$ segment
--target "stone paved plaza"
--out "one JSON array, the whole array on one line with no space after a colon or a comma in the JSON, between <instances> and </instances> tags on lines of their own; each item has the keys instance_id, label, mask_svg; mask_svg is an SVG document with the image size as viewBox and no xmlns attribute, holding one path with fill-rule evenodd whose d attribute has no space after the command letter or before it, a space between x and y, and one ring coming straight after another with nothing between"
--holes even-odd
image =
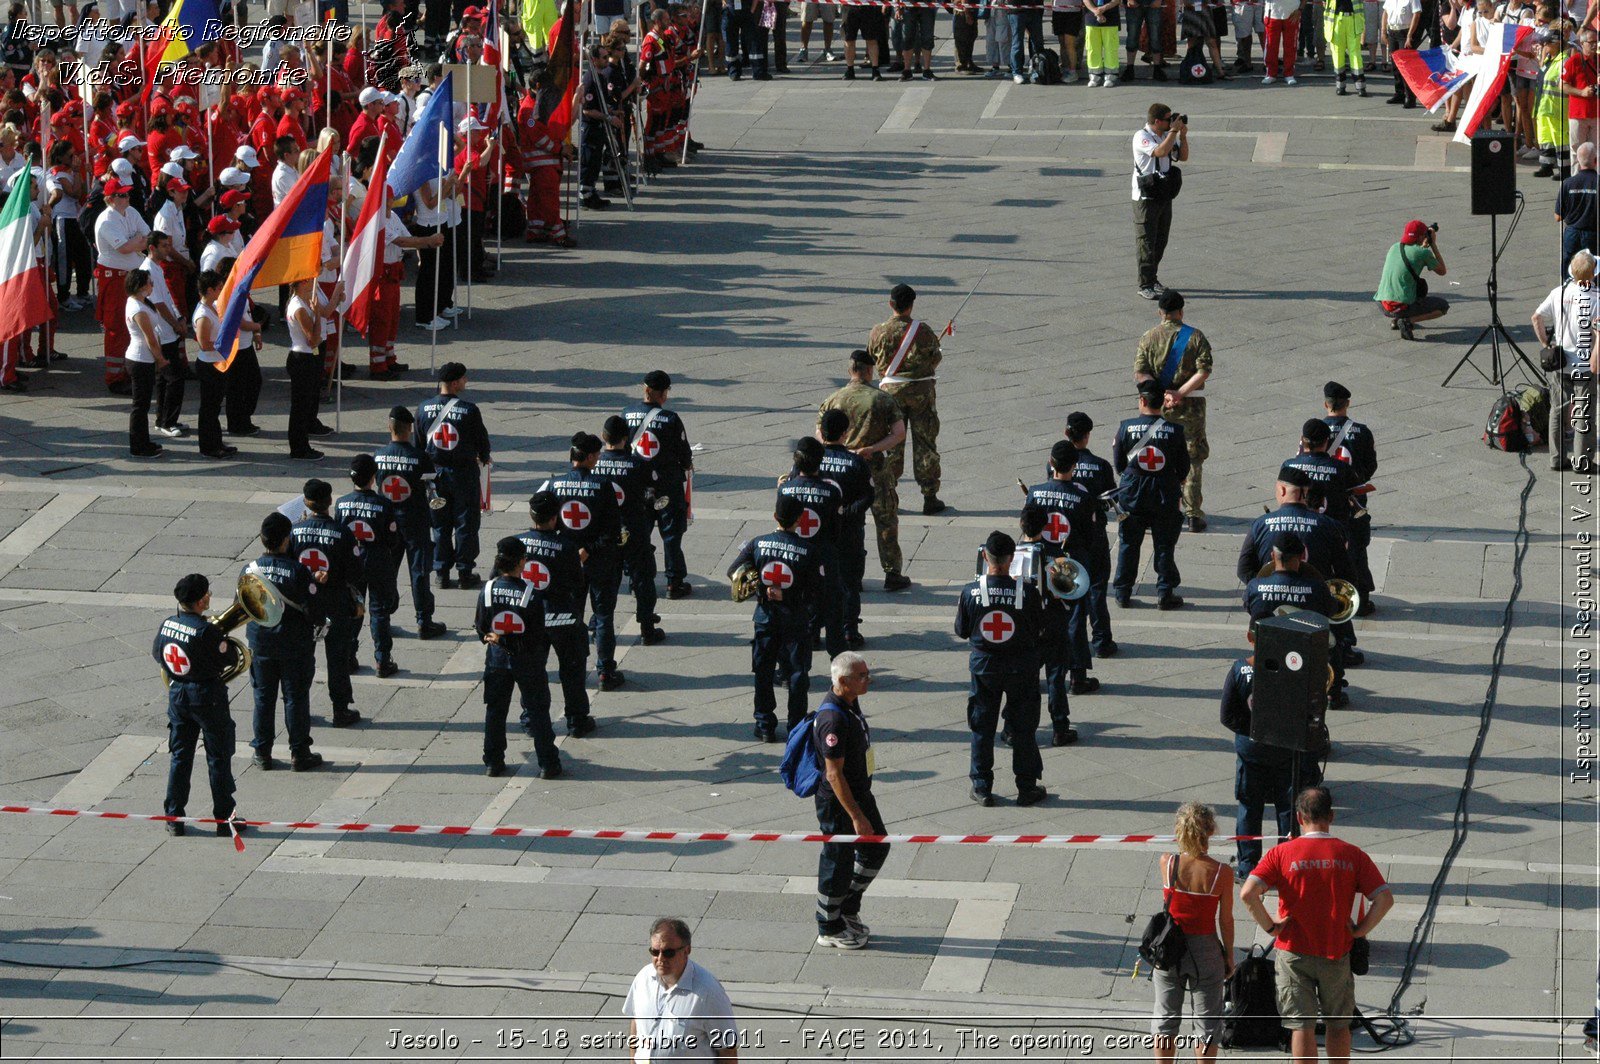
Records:
<instances>
[{"instance_id":1,"label":"stone paved plaza","mask_svg":"<svg viewBox=\"0 0 1600 1064\"><path fill-rule=\"evenodd\" d=\"M1231 826L1235 758L1216 705L1246 627L1233 570L1237 544L1330 378L1346 383L1380 443L1372 559L1380 614L1357 624L1368 665L1352 674L1353 706L1331 717L1338 832L1372 852L1399 895L1356 990L1365 1012L1387 1009L1451 834L1508 597L1517 596L1490 723L1467 801L1470 823L1399 1002L1418 1039L1398 1054L1431 1060L1581 1055L1576 1023L1594 1003L1597 859L1593 785L1568 782L1581 736L1570 727L1577 532L1594 529L1593 508L1536 453L1523 466L1479 441L1494 389L1468 368L1445 390L1438 385L1487 319L1488 220L1468 215L1467 150L1428 130L1428 115L1335 95L1324 77L1299 86L1037 88L979 79L844 85L833 65L767 83L707 83L695 121L702 159L642 191L637 213L584 214L578 251L506 247L506 267L437 353L466 363L498 451L486 542L525 528L528 492L564 462L566 439L634 399L643 371L662 367L697 445L697 519L686 541L695 598L661 603L668 642L645 648L623 627L625 689L595 697L598 733L562 743L568 777L541 783L519 734L509 778L485 779L479 759L482 649L470 638L471 593L440 593L448 638L422 644L402 625L395 679L356 676L360 728L334 732L319 676L314 737L332 766L312 775L249 768L249 685L233 684L240 813L251 819L718 830L812 830L812 810L776 780L779 751L750 737L749 605L730 602L722 574L740 541L768 528L773 479L900 280L920 289L919 315L941 324L985 268L940 369L946 514L901 518L912 591L883 595L873 555L864 607L880 803L892 831L1163 833L1182 800L1210 801ZM858 954L814 948L815 849L807 845L666 845L262 832L244 848L133 822L0 815L0 1055L57 1059L620 1059L592 1040L626 1027L617 1013L654 914L682 915L694 927L695 957L725 981L751 1038L745 1059L1143 1058L1151 986L1130 974L1143 919L1159 905L1155 847L897 847L865 903L874 943ZM73 357L0 414L0 801L54 807L159 813L165 781L165 696L147 647L178 575L199 570L230 589L265 513L313 472L285 461L282 350L266 352L265 431L229 462L205 462L182 440L156 465L126 459L126 401L105 395L87 314L62 339ZM1033 477L1071 409L1093 415L1099 454L1130 402L1133 343L1157 316L1134 292L1128 141L1154 98L1190 113L1194 148L1163 274L1216 349L1205 485L1210 531L1180 540L1186 611L1113 610L1121 656L1096 664L1102 692L1073 700L1079 745L1045 751L1047 803L980 809L966 800L965 651L950 632L956 596L989 529L1015 527L1016 476ZM1417 344L1400 343L1370 302L1384 251L1410 217L1440 221L1453 311ZM1529 207L1502 266L1505 318L1526 342L1528 313L1558 277L1552 184L1524 171ZM347 458L382 442L384 410L430 391L419 371L408 384L352 382L321 475L340 488ZM1531 474L1525 558L1515 587L1519 496ZM430 352L405 323L401 357L426 368ZM417 1052L391 1049L392 1030L443 1043ZM1029 1053L1011 1035L1057 1039Z\"/></svg>"}]
</instances>

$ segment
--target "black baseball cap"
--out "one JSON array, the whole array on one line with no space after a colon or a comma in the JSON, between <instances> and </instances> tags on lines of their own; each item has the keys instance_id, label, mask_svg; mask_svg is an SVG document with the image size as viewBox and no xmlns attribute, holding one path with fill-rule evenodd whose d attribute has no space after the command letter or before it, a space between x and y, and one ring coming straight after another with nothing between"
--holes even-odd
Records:
<instances>
[{"instance_id":1,"label":"black baseball cap","mask_svg":"<svg viewBox=\"0 0 1600 1064\"><path fill-rule=\"evenodd\" d=\"M1332 434L1328 425L1320 419L1309 419L1302 425L1302 439L1313 445L1318 445L1330 440Z\"/></svg>"},{"instance_id":2,"label":"black baseball cap","mask_svg":"<svg viewBox=\"0 0 1600 1064\"><path fill-rule=\"evenodd\" d=\"M671 389L672 381L669 375L663 371L658 369L648 372L643 379L643 384L655 391L666 391Z\"/></svg>"},{"instance_id":3,"label":"black baseball cap","mask_svg":"<svg viewBox=\"0 0 1600 1064\"><path fill-rule=\"evenodd\" d=\"M181 578L176 584L174 590L174 596L178 603L186 606L196 603L208 593L210 586L208 578L201 574L193 573Z\"/></svg>"},{"instance_id":4,"label":"black baseball cap","mask_svg":"<svg viewBox=\"0 0 1600 1064\"><path fill-rule=\"evenodd\" d=\"M388 416L390 421L402 424L413 424L415 419L411 411L406 406L398 405L391 409Z\"/></svg>"}]
</instances>

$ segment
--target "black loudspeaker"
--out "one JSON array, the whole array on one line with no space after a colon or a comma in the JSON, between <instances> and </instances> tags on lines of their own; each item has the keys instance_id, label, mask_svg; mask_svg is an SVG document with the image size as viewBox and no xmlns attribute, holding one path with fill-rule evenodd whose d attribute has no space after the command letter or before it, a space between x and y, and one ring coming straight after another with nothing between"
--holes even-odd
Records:
<instances>
[{"instance_id":1,"label":"black loudspeaker","mask_svg":"<svg viewBox=\"0 0 1600 1064\"><path fill-rule=\"evenodd\" d=\"M1330 672L1329 622L1321 616L1304 610L1283 616L1265 618L1256 623L1255 668L1252 688L1250 738L1254 741L1295 751L1322 752L1326 742L1325 716Z\"/></svg>"},{"instance_id":2,"label":"black loudspeaker","mask_svg":"<svg viewBox=\"0 0 1600 1064\"><path fill-rule=\"evenodd\" d=\"M1471 139L1471 214L1476 215L1514 214L1516 207L1515 199L1516 183L1515 142L1513 135L1502 131L1477 133Z\"/></svg>"}]
</instances>

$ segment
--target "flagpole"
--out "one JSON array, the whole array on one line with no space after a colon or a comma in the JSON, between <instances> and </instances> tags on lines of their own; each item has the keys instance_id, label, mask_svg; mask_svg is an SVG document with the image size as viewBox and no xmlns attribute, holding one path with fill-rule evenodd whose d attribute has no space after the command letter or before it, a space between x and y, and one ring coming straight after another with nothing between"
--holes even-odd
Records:
<instances>
[{"instance_id":1,"label":"flagpole","mask_svg":"<svg viewBox=\"0 0 1600 1064\"><path fill-rule=\"evenodd\" d=\"M689 84L686 91L684 131L685 137L680 158L680 166L688 162L693 107L698 88L700 60L697 54L693 62ZM696 47L697 53L703 49L706 17L709 0L702 0Z\"/></svg>"},{"instance_id":2,"label":"flagpole","mask_svg":"<svg viewBox=\"0 0 1600 1064\"><path fill-rule=\"evenodd\" d=\"M345 317L343 306L344 301L341 297L337 302L336 329L334 336L336 347L335 387L336 393L335 432L339 431L342 412L343 329ZM336 285L343 280L342 265L346 248L346 221L347 215L346 190L341 188L338 200L339 223L337 252L337 260L341 267L336 272ZM381 262L377 268L381 269Z\"/></svg>"},{"instance_id":3,"label":"flagpole","mask_svg":"<svg viewBox=\"0 0 1600 1064\"><path fill-rule=\"evenodd\" d=\"M93 164L93 146L90 141L90 115L95 94L92 72L87 68L81 72L82 84L81 93L85 97L83 109L84 161L82 198L86 201L90 187ZM97 305L98 283L91 268L91 284L90 295L96 307Z\"/></svg>"},{"instance_id":4,"label":"flagpole","mask_svg":"<svg viewBox=\"0 0 1600 1064\"><path fill-rule=\"evenodd\" d=\"M576 111L576 119L567 133L571 139L573 127L581 129L583 118L581 101L584 94L583 86L585 67L588 59L587 36L574 27L574 43L579 52L577 75L578 85ZM576 163L577 173L574 177L574 188L571 230L576 234L581 228L582 201L581 186L581 144L582 134L579 138Z\"/></svg>"},{"instance_id":5,"label":"flagpole","mask_svg":"<svg viewBox=\"0 0 1600 1064\"><path fill-rule=\"evenodd\" d=\"M466 316L470 321L472 309L472 275L473 271L471 235L472 213L470 209L470 192L471 178L466 172L471 166L471 140L475 123L472 93L472 71L475 64L469 62L466 66L467 131L465 135L466 157L463 164L463 176L468 178L462 190L467 265L466 270ZM452 323L458 328L462 316L458 314ZM458 269L461 256L457 255Z\"/></svg>"},{"instance_id":6,"label":"flagpole","mask_svg":"<svg viewBox=\"0 0 1600 1064\"><path fill-rule=\"evenodd\" d=\"M436 152L436 209L442 218L448 218L448 212L444 210L443 185L443 167L447 149L445 140L449 135L448 120L440 125L440 143ZM443 243L440 248L435 249L436 261L433 303L435 322L441 316L439 307L441 283L440 266L436 256L443 253ZM438 334L438 330L432 328L430 348L430 376L434 373ZM453 241L450 253L454 253Z\"/></svg>"},{"instance_id":7,"label":"flagpole","mask_svg":"<svg viewBox=\"0 0 1600 1064\"><path fill-rule=\"evenodd\" d=\"M328 33L326 42L325 75L325 109L326 113L325 126L332 129L332 99L331 76L333 61L332 42L332 34ZM327 30L327 23L323 23L323 28Z\"/></svg>"}]
</instances>

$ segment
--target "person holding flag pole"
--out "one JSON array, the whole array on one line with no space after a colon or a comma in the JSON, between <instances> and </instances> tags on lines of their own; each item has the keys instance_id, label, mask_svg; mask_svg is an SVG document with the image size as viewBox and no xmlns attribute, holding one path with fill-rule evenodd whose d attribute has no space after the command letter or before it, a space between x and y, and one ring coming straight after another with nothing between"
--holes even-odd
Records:
<instances>
[{"instance_id":1,"label":"person holding flag pole","mask_svg":"<svg viewBox=\"0 0 1600 1064\"><path fill-rule=\"evenodd\" d=\"M411 131L389 165L386 180L390 197L396 199L418 193L416 221L422 236L443 235L448 218L444 201L454 177L445 178L446 169L453 169L453 140L449 134L453 113L452 75L447 74L433 91ZM453 269L453 261L448 263L441 244L422 246L415 291L417 325L435 334L447 324L441 312L445 289L444 271ZM436 356L430 348L430 369Z\"/></svg>"},{"instance_id":2,"label":"person holding flag pole","mask_svg":"<svg viewBox=\"0 0 1600 1064\"><path fill-rule=\"evenodd\" d=\"M15 370L23 336L31 329L43 324L51 315L49 286L45 271L35 252L38 226L32 210L33 170L24 167L18 174L0 212L0 338L5 343L0 352L0 392L26 392L26 384Z\"/></svg>"}]
</instances>

